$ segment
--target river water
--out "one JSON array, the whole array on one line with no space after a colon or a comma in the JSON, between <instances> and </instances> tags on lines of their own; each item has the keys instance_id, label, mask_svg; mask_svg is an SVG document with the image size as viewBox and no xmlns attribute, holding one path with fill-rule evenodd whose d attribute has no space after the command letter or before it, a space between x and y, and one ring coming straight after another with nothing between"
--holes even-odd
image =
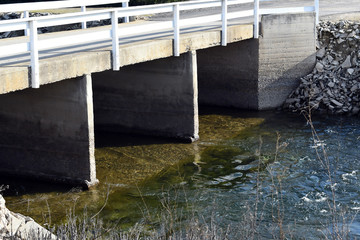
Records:
<instances>
[{"instance_id":1,"label":"river water","mask_svg":"<svg viewBox=\"0 0 360 240\"><path fill-rule=\"evenodd\" d=\"M313 239L324 238L335 232L336 226L350 231L350 238L360 237L360 217L356 215L360 207L360 164L360 119L351 117L327 116L313 116L313 123L319 138L314 142L311 127L302 115L275 111L267 112L249 112L211 108L203 110L200 117L200 140L189 145L165 139L105 133L96 133L96 153L98 177L101 183L96 187L88 191L61 186L23 180L0 179L0 184L10 185L4 192L8 207L12 210L32 217L44 225L62 222L70 210L79 215L83 214L85 206L89 216L99 212L99 216L107 223L115 223L123 228L128 228L150 216L156 216L168 208L183 209L181 218L183 222L195 215L204 221L215 221L220 227L232 229L234 236L255 228L259 238L267 239L278 238L282 231L288 238L303 239ZM151 224L156 227L160 223L155 220ZM162 205L165 200L167 208ZM251 220L256 215L256 221Z\"/></svg>"}]
</instances>

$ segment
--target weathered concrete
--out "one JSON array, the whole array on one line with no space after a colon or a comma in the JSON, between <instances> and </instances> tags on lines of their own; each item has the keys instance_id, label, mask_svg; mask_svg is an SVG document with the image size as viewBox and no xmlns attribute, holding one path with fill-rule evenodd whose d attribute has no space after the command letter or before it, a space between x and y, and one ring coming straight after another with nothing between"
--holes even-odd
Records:
<instances>
[{"instance_id":1,"label":"weathered concrete","mask_svg":"<svg viewBox=\"0 0 360 240\"><path fill-rule=\"evenodd\" d=\"M87 74L86 76L44 86L39 89L29 89L0 96L0 172L4 173L22 175L72 183L92 185L96 182L94 151L94 133L91 77Z\"/></svg>"},{"instance_id":2,"label":"weathered concrete","mask_svg":"<svg viewBox=\"0 0 360 240\"><path fill-rule=\"evenodd\" d=\"M190 140L194 140L198 138L198 114L197 91L197 74L196 53L193 51L181 55L180 57L172 57L134 65L122 68L119 72L108 71L93 74L94 100L95 122L96 126L100 129L115 131L129 131L169 137L173 137Z\"/></svg>"},{"instance_id":3,"label":"weathered concrete","mask_svg":"<svg viewBox=\"0 0 360 240\"><path fill-rule=\"evenodd\" d=\"M280 107L292 90L297 87L299 78L311 72L315 64L315 17L313 13L308 13L304 14L267 15L262 17L261 34L259 40L253 39L231 44L226 47L217 47L198 51L199 97L199 102L203 104L208 104L222 106L228 106L247 109L268 109Z\"/></svg>"},{"instance_id":4,"label":"weathered concrete","mask_svg":"<svg viewBox=\"0 0 360 240\"><path fill-rule=\"evenodd\" d=\"M258 109L268 109L281 106L287 97L299 84L299 79L312 71L316 61L316 37L315 15L312 13L294 14L272 15L262 16L261 30L262 36L259 42L259 64L258 87L258 97L259 95Z\"/></svg>"}]
</instances>

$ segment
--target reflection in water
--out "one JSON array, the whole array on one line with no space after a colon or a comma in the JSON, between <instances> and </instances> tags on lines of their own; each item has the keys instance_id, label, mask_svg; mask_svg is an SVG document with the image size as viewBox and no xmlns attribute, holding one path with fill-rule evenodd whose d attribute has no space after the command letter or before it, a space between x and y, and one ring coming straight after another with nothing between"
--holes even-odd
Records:
<instances>
[{"instance_id":1,"label":"reflection in water","mask_svg":"<svg viewBox=\"0 0 360 240\"><path fill-rule=\"evenodd\" d=\"M105 207L100 215L106 221L119 223L123 227L131 226L145 215L140 209L145 209L154 215L161 207L159 200L165 192L176 201L178 206L191 206L189 211L195 211L206 217L211 215L217 217L224 226L242 221L242 216L246 211L246 205L260 199L258 208L262 218L260 230L262 238L270 238L276 229L274 214L280 206L283 213L284 226L291 229L293 238L316 238L323 237L331 217L328 203L331 198L332 189L334 189L338 206L355 217L351 229L353 238L360 234L359 219L355 214L360 208L359 188L360 182L358 164L360 156L358 146L360 139L359 118L317 117L314 123L331 162L329 169L334 173L332 185L328 180L327 171L317 159L310 129L302 116L277 112L240 112L232 110L219 111L213 109L200 115L200 141L188 145L163 139L104 133L97 134L96 153L98 177L101 183L90 191L70 190L65 187L56 189L44 186L36 188L23 184L11 184L7 194L8 207L15 211L31 216L42 223L47 222L50 208L52 222L58 222L65 217L64 209L75 208L80 215L85 205L90 214L96 213L103 206L108 192L109 196ZM181 191L175 190L174 186L181 186ZM277 131L281 137L277 144Z\"/></svg>"}]
</instances>

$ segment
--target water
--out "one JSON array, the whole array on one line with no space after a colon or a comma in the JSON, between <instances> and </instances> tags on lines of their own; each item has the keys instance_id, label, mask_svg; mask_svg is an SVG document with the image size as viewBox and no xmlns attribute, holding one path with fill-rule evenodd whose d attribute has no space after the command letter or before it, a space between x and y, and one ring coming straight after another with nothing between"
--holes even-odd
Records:
<instances>
[{"instance_id":1,"label":"water","mask_svg":"<svg viewBox=\"0 0 360 240\"><path fill-rule=\"evenodd\" d=\"M340 217L335 221L341 227L350 226L351 238L360 237L360 218L356 215L360 208L359 152L360 134L360 119L347 117L314 117L313 122L320 140L314 143L310 127L301 115L278 112L243 112L232 110L209 109L204 111L200 117L200 132L201 140L192 144L185 144L162 139L101 133L97 134L96 153L98 177L101 182L97 187L89 191L82 191L62 186L56 189L51 185L21 181L16 183L7 179L0 179L0 183L9 184L9 189L5 191L7 204L10 209L32 217L44 224L61 222L70 209L81 215L85 206L89 215L95 214L101 209L99 216L109 223L115 223L124 228L130 227L148 215L155 216L164 209L160 202L165 199L171 206L175 205L189 215L183 217L185 221L193 212L207 220L213 218L221 226L247 227L249 216L254 213L254 204L257 203L258 230L261 238L278 238L279 234L279 218L287 237L299 239L314 239L323 238L332 232L333 216ZM334 198L337 213L332 214L333 206ZM323 158L322 145L327 157ZM340 213L344 215L345 220L341 219Z\"/></svg>"}]
</instances>

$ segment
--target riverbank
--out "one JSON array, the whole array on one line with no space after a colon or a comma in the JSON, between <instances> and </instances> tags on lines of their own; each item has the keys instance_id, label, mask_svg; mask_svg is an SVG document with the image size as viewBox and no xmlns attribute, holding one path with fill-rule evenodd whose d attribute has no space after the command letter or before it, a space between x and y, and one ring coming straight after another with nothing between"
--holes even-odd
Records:
<instances>
[{"instance_id":1,"label":"riverbank","mask_svg":"<svg viewBox=\"0 0 360 240\"><path fill-rule=\"evenodd\" d=\"M7 209L5 205L5 201L0 192L0 239L15 239L13 240L22 239L40 239L55 240L56 236L35 222L32 218L24 216L18 213L14 213ZM0 185L0 190L2 188Z\"/></svg>"}]
</instances>

